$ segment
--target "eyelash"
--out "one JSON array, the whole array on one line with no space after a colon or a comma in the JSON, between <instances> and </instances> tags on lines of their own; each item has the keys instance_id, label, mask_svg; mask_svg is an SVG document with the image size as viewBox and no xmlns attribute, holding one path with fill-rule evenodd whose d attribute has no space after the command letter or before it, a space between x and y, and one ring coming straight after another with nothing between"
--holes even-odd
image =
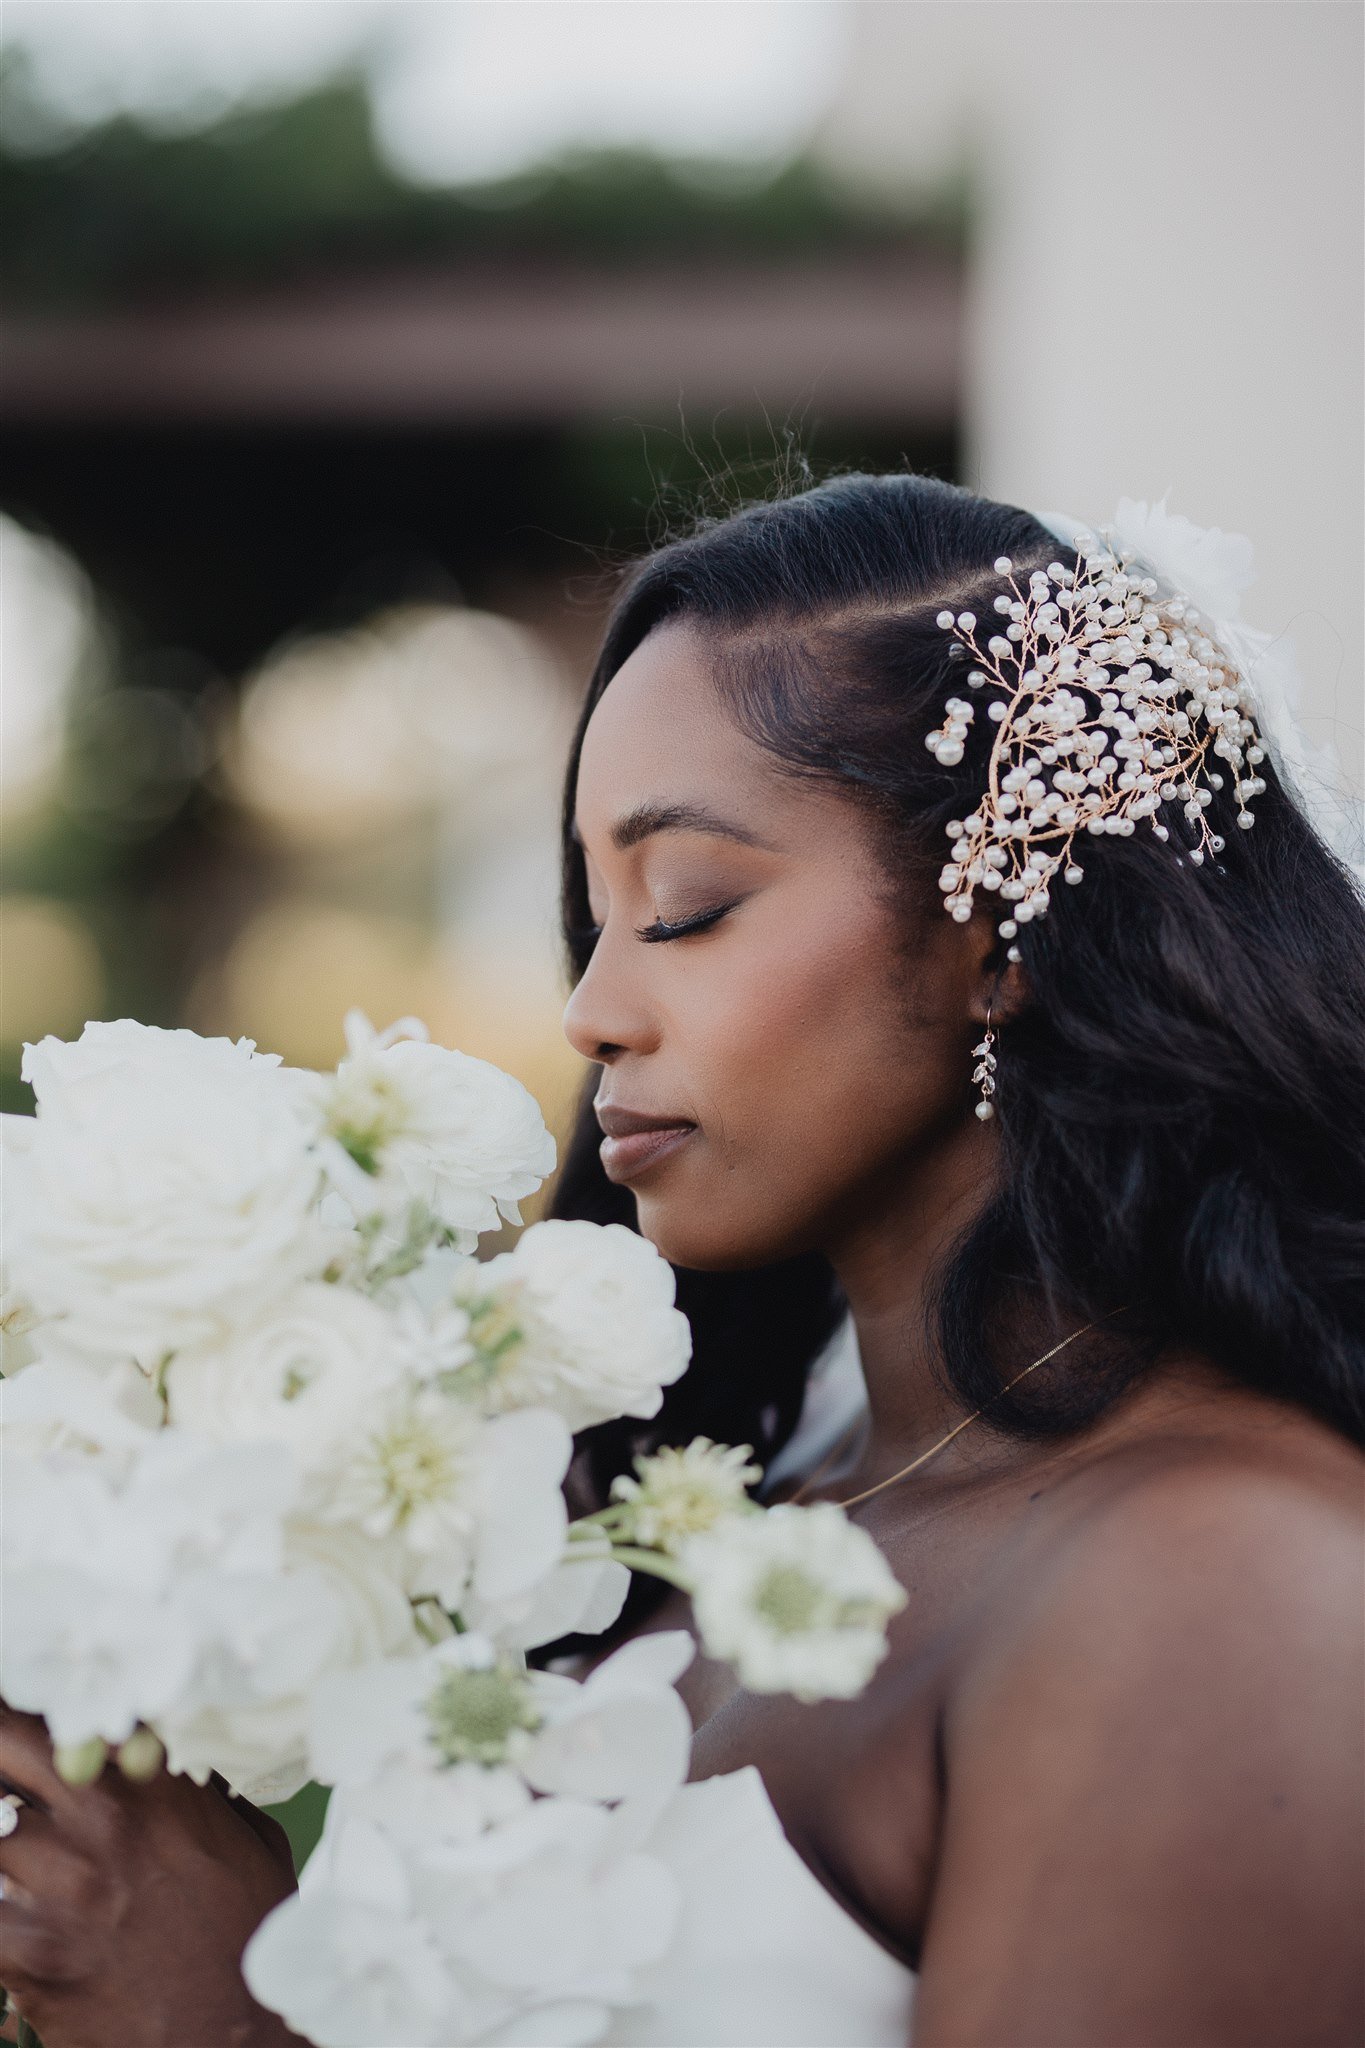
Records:
<instances>
[{"instance_id":1,"label":"eyelash","mask_svg":"<svg viewBox=\"0 0 1365 2048\"><path fill-rule=\"evenodd\" d=\"M731 901L672 924L657 918L652 924L636 928L636 936L643 942L653 944L666 943L701 932L715 925L737 906ZM576 957L584 960L590 956L601 935L602 927L597 924L575 929L569 937Z\"/></svg>"},{"instance_id":2,"label":"eyelash","mask_svg":"<svg viewBox=\"0 0 1365 2048\"><path fill-rule=\"evenodd\" d=\"M658 919L651 924L636 929L636 936L646 943L667 943L711 928L736 907L733 901L673 923Z\"/></svg>"}]
</instances>

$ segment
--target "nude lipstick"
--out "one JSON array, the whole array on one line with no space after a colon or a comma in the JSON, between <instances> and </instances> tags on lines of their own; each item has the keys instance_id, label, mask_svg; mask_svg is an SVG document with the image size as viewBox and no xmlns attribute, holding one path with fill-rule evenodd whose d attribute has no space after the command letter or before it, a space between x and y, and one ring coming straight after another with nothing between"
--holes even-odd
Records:
<instances>
[{"instance_id":1,"label":"nude lipstick","mask_svg":"<svg viewBox=\"0 0 1365 2048\"><path fill-rule=\"evenodd\" d=\"M674 1116L657 1116L605 1102L594 1104L598 1121L604 1133L600 1153L605 1174L614 1183L623 1184L635 1179L680 1149L696 1131L696 1123Z\"/></svg>"}]
</instances>

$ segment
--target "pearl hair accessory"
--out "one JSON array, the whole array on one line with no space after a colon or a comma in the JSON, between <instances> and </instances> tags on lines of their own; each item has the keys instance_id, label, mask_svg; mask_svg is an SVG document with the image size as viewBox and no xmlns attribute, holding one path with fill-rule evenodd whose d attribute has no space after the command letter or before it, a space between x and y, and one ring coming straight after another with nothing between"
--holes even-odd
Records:
<instances>
[{"instance_id":1,"label":"pearl hair accessory","mask_svg":"<svg viewBox=\"0 0 1365 2048\"><path fill-rule=\"evenodd\" d=\"M1072 565L1057 561L1021 580L1008 556L993 564L1007 586L993 601L1000 626L982 644L974 612L939 611L936 622L970 659L965 685L980 697L949 696L944 721L925 741L943 767L959 764L979 703L995 726L986 790L970 817L950 821L951 856L938 878L948 912L957 922L969 919L978 888L997 896L1008 911L997 929L1005 941L1049 908L1049 886L1060 871L1067 886L1080 883L1085 871L1071 850L1079 834L1130 836L1144 817L1163 841L1170 833L1157 814L1163 801L1181 800L1196 841L1187 854L1196 867L1225 847L1203 814L1230 775L1240 829L1255 823L1248 802L1266 786L1254 769L1266 757L1245 678L1211 633L1211 624L1185 596L1161 593L1157 580L1106 538L1080 533Z\"/></svg>"}]
</instances>

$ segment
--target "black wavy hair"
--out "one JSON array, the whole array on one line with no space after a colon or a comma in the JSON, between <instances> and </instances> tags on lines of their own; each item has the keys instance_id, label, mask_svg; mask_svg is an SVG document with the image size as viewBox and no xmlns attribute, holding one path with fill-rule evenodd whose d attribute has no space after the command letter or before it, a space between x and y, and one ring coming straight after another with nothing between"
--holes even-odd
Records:
<instances>
[{"instance_id":1,"label":"black wavy hair","mask_svg":"<svg viewBox=\"0 0 1365 2048\"><path fill-rule=\"evenodd\" d=\"M1215 865L1183 858L1192 836L1178 799L1162 806L1168 842L1150 830L1086 840L1084 887L1056 892L1050 913L1018 933L1031 1000L998 1035L999 1184L934 1276L929 1325L943 1378L969 1409L989 1403L995 1427L1042 1436L1083 1427L1172 1344L1200 1351L1236 1381L1297 1403L1357 1441L1365 1440L1365 905L1349 869L1327 848L1267 759L1252 830L1238 830L1230 787L1217 793L1207 818L1227 842ZM943 913L935 886L949 817L966 815L985 781L992 727L975 720L962 764L942 768L924 743L960 670L934 616L943 605L988 613L1003 553L1025 574L1056 559L1060 545L1030 514L918 475L849 475L705 524L653 553L628 574L609 622L567 771L562 908L573 973L582 973L590 919L582 853L571 832L581 736L595 704L628 655L664 620L687 620L714 649L715 671L738 725L791 772L837 785L881 822L885 862L908 921ZM574 1483L581 1500L599 1500L636 1452L704 1433L771 1458L794 1428L809 1367L843 1310L829 1266L810 1257L753 1273L678 1272L679 1298L692 1323L695 1359L652 1423L608 1423L581 1438ZM587 1099L557 1189L555 1213L635 1224L633 1197L605 1180ZM1015 1395L999 1389L1026 1356L1018 1341L1114 1312L1128 1312Z\"/></svg>"}]
</instances>

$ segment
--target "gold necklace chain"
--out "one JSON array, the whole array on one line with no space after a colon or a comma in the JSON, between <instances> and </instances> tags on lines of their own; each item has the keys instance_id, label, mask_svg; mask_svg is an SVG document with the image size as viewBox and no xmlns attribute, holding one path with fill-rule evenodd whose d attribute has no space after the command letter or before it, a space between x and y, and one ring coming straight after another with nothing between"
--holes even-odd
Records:
<instances>
[{"instance_id":1,"label":"gold necklace chain","mask_svg":"<svg viewBox=\"0 0 1365 2048\"><path fill-rule=\"evenodd\" d=\"M985 1404L967 1416L943 1437L898 1471L872 1486L836 1504L846 1510L862 1503L893 1486L917 1471L984 1414L1027 1376L1054 1357L1069 1344L1112 1316L1122 1312L1127 1305L1122 1305L1076 1330L1016 1374ZM818 1480L820 1475L853 1437L849 1431L789 1499L791 1504L797 1504Z\"/></svg>"}]
</instances>

